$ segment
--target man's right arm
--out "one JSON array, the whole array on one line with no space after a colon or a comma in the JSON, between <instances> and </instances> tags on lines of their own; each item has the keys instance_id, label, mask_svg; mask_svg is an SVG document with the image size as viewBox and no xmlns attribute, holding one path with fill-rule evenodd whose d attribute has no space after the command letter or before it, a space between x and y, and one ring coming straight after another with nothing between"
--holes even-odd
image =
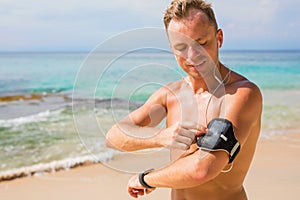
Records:
<instances>
[{"instance_id":1,"label":"man's right arm","mask_svg":"<svg viewBox=\"0 0 300 200\"><path fill-rule=\"evenodd\" d=\"M162 130L162 129L156 127L162 120L166 115L166 108L165 104L166 94L166 88L161 88L152 95L145 104L131 113L123 119L116 123L108 132L106 136L106 145L111 148L117 149L123 151L133 151L142 149L149 148L163 147L163 144L158 140L159 138L158 136Z\"/></svg>"},{"instance_id":2,"label":"man's right arm","mask_svg":"<svg viewBox=\"0 0 300 200\"><path fill-rule=\"evenodd\" d=\"M163 87L153 94L143 106L134 111L114 125L108 132L106 136L106 146L122 151L134 151L149 148L157 148L161 147L174 148L185 150L189 147L194 140L195 136L206 131L204 128L203 130L197 129L193 124L184 124L176 123L166 128L161 128L155 127L166 117L167 111L166 106L167 92L167 88Z\"/></svg>"}]
</instances>

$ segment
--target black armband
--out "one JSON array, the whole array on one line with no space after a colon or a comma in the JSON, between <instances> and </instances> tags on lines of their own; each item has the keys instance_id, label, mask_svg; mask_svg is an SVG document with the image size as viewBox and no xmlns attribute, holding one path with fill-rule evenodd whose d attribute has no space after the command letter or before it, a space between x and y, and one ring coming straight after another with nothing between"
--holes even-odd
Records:
<instances>
[{"instance_id":1,"label":"black armband","mask_svg":"<svg viewBox=\"0 0 300 200\"><path fill-rule=\"evenodd\" d=\"M139 174L139 181L142 186L149 189L155 188L149 185L145 182L144 177L146 175L155 169L150 169L148 170L147 170Z\"/></svg>"},{"instance_id":2,"label":"black armband","mask_svg":"<svg viewBox=\"0 0 300 200\"><path fill-rule=\"evenodd\" d=\"M233 126L231 122L229 120L220 118L216 118L211 121L208 125L208 129L209 129L208 133L203 135L198 138L197 142L197 146L205 150L212 151L222 150L227 152L229 155L229 163L232 163L235 158L240 150L240 145L238 141L235 136Z\"/></svg>"}]
</instances>

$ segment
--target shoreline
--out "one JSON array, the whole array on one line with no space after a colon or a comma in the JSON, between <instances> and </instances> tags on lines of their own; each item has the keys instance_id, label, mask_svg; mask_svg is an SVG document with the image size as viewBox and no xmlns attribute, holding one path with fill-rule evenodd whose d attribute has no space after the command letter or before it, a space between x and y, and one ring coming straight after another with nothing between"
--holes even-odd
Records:
<instances>
[{"instance_id":1,"label":"shoreline","mask_svg":"<svg viewBox=\"0 0 300 200\"><path fill-rule=\"evenodd\" d=\"M54 173L50 173L4 181L0 182L0 196L4 199L14 200L21 199L25 196L33 200L44 199L48 200L53 199L57 200L71 198L75 200L84 198L95 199L132 199L127 193L126 188L127 182L131 174L114 170L101 163L95 164L88 163L68 170L62 170ZM278 136L274 137L272 140L260 138L254 159L245 180L245 187L249 199L261 200L270 199L274 200L285 199L296 199L298 195L296 192L300 184L300 175L298 171L300 164L300 160L297 158L300 152L300 136L296 134L290 134L286 137ZM151 194L138 199L168 199L170 190L159 188ZM134 165L145 165L144 161L140 162L134 160ZM130 166L132 162L125 160L124 164Z\"/></svg>"},{"instance_id":2,"label":"shoreline","mask_svg":"<svg viewBox=\"0 0 300 200\"><path fill-rule=\"evenodd\" d=\"M293 90L283 91L274 98L274 90L263 90L265 106L264 117L264 123L254 159L245 180L245 187L249 199L261 200L270 199L274 200L285 199L297 199L296 191L300 185L300 175L298 171L300 166L300 162L297 158L300 152L300 129L298 124L299 118L298 112L300 108L299 100L300 90ZM0 176L0 195L3 199L16 200L22 199L24 196L28 197L32 200L38 200L43 199L48 200L53 199L57 200L70 198L71 196L74 200L83 198L96 199L131 199L127 193L126 189L127 181L132 175L128 173L122 173L107 167L106 162L96 164L90 161L76 163L71 166L63 162L66 167L59 167L52 170L53 166L41 171L37 171L36 175L31 172L29 177L27 173L22 174L23 178L13 178L6 181L2 181ZM127 159L117 156L113 158L119 166L127 166L129 169L133 164L137 165L136 169L145 169L153 165L144 160L135 159L131 162ZM162 189L158 188L155 192L140 199L169 199L169 189ZM119 99L97 99L97 106L106 108L110 101L115 101L115 103L124 107L126 103ZM21 106L25 102L36 101L41 101L36 98L12 102L0 102L2 109L6 109L5 103L10 103L17 108L19 102ZM57 97L63 102L71 100L60 95L54 95L44 96L43 98L50 98ZM131 106L138 106L138 102L134 102ZM36 107L35 104L27 104L31 107ZM79 103L84 100L77 99ZM48 103L42 101L38 104ZM10 104L10 112L12 108Z\"/></svg>"}]
</instances>

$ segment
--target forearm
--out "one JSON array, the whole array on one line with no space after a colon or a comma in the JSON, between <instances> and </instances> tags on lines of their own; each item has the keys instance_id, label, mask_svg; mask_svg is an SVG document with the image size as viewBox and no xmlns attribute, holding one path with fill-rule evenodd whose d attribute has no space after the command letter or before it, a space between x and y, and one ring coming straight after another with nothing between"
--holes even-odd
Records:
<instances>
[{"instance_id":1,"label":"forearm","mask_svg":"<svg viewBox=\"0 0 300 200\"><path fill-rule=\"evenodd\" d=\"M157 137L157 136L160 132L162 130L156 127L140 126L129 124L131 125L129 125L125 123L119 123L115 125L109 130L109 131L106 136L106 145L111 148L117 149L123 151L134 151L149 148L155 148L162 147Z\"/></svg>"},{"instance_id":2,"label":"forearm","mask_svg":"<svg viewBox=\"0 0 300 200\"><path fill-rule=\"evenodd\" d=\"M222 161L215 162L215 155L210 155L200 159L200 150L194 153L185 157L179 159L168 166L158 170L153 171L145 176L144 179L147 184L153 187L161 187L177 189L182 189L186 188L195 187L207 182L217 176L220 172L226 165L226 160ZM220 164L223 162L225 164Z\"/></svg>"}]
</instances>

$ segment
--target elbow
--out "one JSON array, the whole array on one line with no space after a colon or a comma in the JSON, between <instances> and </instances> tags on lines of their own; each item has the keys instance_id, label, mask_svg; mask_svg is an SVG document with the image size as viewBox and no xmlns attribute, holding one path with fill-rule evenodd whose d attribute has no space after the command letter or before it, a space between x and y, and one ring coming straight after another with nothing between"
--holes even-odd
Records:
<instances>
[{"instance_id":1,"label":"elbow","mask_svg":"<svg viewBox=\"0 0 300 200\"><path fill-rule=\"evenodd\" d=\"M204 163L200 161L196 161L198 162L196 163L193 171L193 174L191 174L191 177L197 185L199 185L203 184L207 182L213 178L216 177L211 174L208 166Z\"/></svg>"},{"instance_id":2,"label":"elbow","mask_svg":"<svg viewBox=\"0 0 300 200\"><path fill-rule=\"evenodd\" d=\"M109 137L107 136L106 135L105 142L105 146L108 148L115 149L115 147L112 143Z\"/></svg>"},{"instance_id":3,"label":"elbow","mask_svg":"<svg viewBox=\"0 0 300 200\"><path fill-rule=\"evenodd\" d=\"M114 139L118 137L114 134L116 130L115 131L116 127L114 125L108 132L106 135L105 140L105 146L108 148L119 150L120 150L120 148L116 139Z\"/></svg>"},{"instance_id":4,"label":"elbow","mask_svg":"<svg viewBox=\"0 0 300 200\"><path fill-rule=\"evenodd\" d=\"M113 149L117 149L115 147L110 140L106 137L105 142L105 147L108 148Z\"/></svg>"},{"instance_id":5,"label":"elbow","mask_svg":"<svg viewBox=\"0 0 300 200\"><path fill-rule=\"evenodd\" d=\"M115 124L108 132L106 135L105 140L105 146L108 148L114 149L120 151L130 151L130 149L128 149L127 141L125 137L122 136L122 134L118 134L119 129L118 128Z\"/></svg>"},{"instance_id":6,"label":"elbow","mask_svg":"<svg viewBox=\"0 0 300 200\"><path fill-rule=\"evenodd\" d=\"M199 184L199 185L204 183L208 181L208 175L207 171L203 170L196 170L193 176L192 177L195 182Z\"/></svg>"}]
</instances>

